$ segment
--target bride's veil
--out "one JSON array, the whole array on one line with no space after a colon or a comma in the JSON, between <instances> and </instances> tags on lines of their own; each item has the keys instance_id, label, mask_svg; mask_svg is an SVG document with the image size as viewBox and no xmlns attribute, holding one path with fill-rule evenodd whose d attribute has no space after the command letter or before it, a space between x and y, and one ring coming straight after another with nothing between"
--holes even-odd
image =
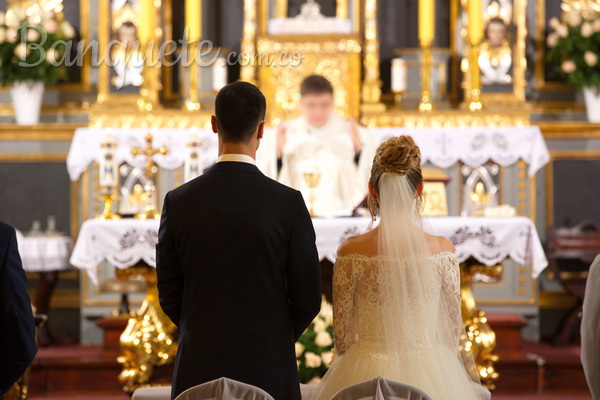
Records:
<instances>
[{"instance_id":1,"label":"bride's veil","mask_svg":"<svg viewBox=\"0 0 600 400\"><path fill-rule=\"evenodd\" d=\"M382 258L378 274L380 298L385 339L386 352L392 357L407 365L407 383L421 386L433 399L442 399L451 393L465 393L464 399L479 398L472 389L473 382L479 383L478 374L465 333L460 310L460 282L457 261L451 254L444 252L427 221L421 214L419 196L407 176L398 173L386 172L380 176L377 201L380 219L378 231L378 241L379 253Z\"/></svg>"}]
</instances>

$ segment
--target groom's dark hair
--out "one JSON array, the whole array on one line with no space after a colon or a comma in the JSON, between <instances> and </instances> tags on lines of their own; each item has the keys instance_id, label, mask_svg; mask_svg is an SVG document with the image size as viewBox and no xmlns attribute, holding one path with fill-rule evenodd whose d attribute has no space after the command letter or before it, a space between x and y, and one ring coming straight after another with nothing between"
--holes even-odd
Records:
<instances>
[{"instance_id":1,"label":"groom's dark hair","mask_svg":"<svg viewBox=\"0 0 600 400\"><path fill-rule=\"evenodd\" d=\"M219 133L225 142L236 143L248 143L260 123L264 120L266 112L266 101L264 96L257 87L247 82L236 82L224 86L219 92L215 101L215 116Z\"/></svg>"}]
</instances>

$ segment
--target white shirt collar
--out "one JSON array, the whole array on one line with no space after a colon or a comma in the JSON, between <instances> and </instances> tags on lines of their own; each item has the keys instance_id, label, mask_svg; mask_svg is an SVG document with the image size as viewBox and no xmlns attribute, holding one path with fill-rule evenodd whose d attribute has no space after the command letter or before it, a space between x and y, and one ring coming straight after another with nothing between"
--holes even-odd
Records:
<instances>
[{"instance_id":1,"label":"white shirt collar","mask_svg":"<svg viewBox=\"0 0 600 400\"><path fill-rule=\"evenodd\" d=\"M216 162L218 163L221 162L241 162L248 163L253 165L257 165L256 164L255 160L251 157L247 155L239 154L224 154L220 156L219 156Z\"/></svg>"}]
</instances>

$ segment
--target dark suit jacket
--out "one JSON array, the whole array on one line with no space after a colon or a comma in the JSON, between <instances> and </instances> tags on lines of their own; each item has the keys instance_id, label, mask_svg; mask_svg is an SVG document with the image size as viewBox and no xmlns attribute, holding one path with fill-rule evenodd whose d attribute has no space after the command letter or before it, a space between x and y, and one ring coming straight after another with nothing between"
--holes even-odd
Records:
<instances>
[{"instance_id":1,"label":"dark suit jacket","mask_svg":"<svg viewBox=\"0 0 600 400\"><path fill-rule=\"evenodd\" d=\"M35 327L30 298L27 292L27 278L22 266L18 250L15 229L8 225L0 222L0 392L3 396L24 373L33 360L37 352L37 347L35 339Z\"/></svg>"},{"instance_id":2,"label":"dark suit jacket","mask_svg":"<svg viewBox=\"0 0 600 400\"><path fill-rule=\"evenodd\" d=\"M219 162L200 177L172 191L165 197L157 247L157 272L160 303L164 311L179 328L179 346L175 364L172 397L193 386L222 377L226 377L262 388L278 400L299 400L300 396L294 344L320 310L321 298L320 268L312 222L301 194L266 177L252 164L237 162Z\"/></svg>"}]
</instances>

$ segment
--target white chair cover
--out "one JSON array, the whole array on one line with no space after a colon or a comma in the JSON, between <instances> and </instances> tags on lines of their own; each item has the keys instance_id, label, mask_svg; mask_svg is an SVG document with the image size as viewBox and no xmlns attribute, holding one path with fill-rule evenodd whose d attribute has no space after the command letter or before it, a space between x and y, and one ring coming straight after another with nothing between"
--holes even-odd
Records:
<instances>
[{"instance_id":1,"label":"white chair cover","mask_svg":"<svg viewBox=\"0 0 600 400\"><path fill-rule=\"evenodd\" d=\"M302 400L307 400L311 399L311 398L316 391L317 386L319 385L316 383L312 383L310 384L300 384L301 396Z\"/></svg>"},{"instance_id":2,"label":"white chair cover","mask_svg":"<svg viewBox=\"0 0 600 400\"><path fill-rule=\"evenodd\" d=\"M485 400L491 400L491 392L480 384L476 382L471 382L471 384L474 390L479 396L481 398Z\"/></svg>"},{"instance_id":3,"label":"white chair cover","mask_svg":"<svg viewBox=\"0 0 600 400\"><path fill-rule=\"evenodd\" d=\"M263 390L254 386L223 377L216 380L192 387L186 390L177 396L176 400L274 400L273 397Z\"/></svg>"},{"instance_id":4,"label":"white chair cover","mask_svg":"<svg viewBox=\"0 0 600 400\"><path fill-rule=\"evenodd\" d=\"M600 294L600 255L598 255L590 268L586 286L583 307L583 314L581 326L581 360L587 381L594 400L600 400Z\"/></svg>"},{"instance_id":5,"label":"white chair cover","mask_svg":"<svg viewBox=\"0 0 600 400\"><path fill-rule=\"evenodd\" d=\"M140 388L136 389L132 396L132 400L170 400L171 396L171 386L164 386L162 387L156 387Z\"/></svg>"},{"instance_id":6,"label":"white chair cover","mask_svg":"<svg viewBox=\"0 0 600 400\"><path fill-rule=\"evenodd\" d=\"M395 381L380 376L373 379L353 385L341 390L333 396L331 400L421 400L433 400L425 392L413 386Z\"/></svg>"}]
</instances>

